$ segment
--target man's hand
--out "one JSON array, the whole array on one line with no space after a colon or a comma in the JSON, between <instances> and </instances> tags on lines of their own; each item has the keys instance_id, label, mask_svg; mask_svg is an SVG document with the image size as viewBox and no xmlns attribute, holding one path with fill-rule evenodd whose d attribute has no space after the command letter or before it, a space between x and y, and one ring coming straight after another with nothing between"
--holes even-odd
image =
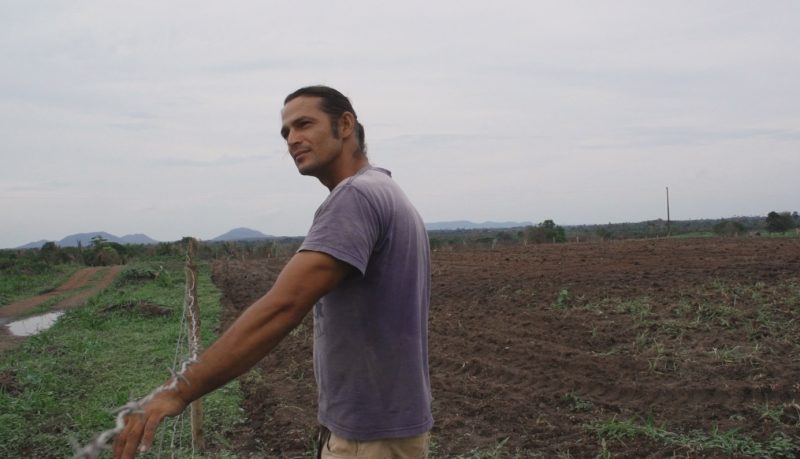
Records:
<instances>
[{"instance_id":1,"label":"man's hand","mask_svg":"<svg viewBox=\"0 0 800 459\"><path fill-rule=\"evenodd\" d=\"M137 451L145 451L151 447L158 426L165 416L176 416L183 412L187 405L185 401L179 397L177 391L168 390L158 394L142 407L142 411L130 414L125 419L125 429L115 437L113 447L113 454L115 458L132 459Z\"/></svg>"}]
</instances>

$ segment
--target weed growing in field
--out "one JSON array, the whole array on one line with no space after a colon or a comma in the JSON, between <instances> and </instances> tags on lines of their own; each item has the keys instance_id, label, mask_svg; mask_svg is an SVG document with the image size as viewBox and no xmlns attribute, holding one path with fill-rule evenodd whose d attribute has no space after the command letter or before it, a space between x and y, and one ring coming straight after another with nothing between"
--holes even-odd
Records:
<instances>
[{"instance_id":1,"label":"weed growing in field","mask_svg":"<svg viewBox=\"0 0 800 459\"><path fill-rule=\"evenodd\" d=\"M648 367L651 372L673 372L677 371L677 364L675 360L669 357L664 344L653 339L653 344L652 348L655 354L654 356L647 359L648 363Z\"/></svg>"},{"instance_id":2,"label":"weed growing in field","mask_svg":"<svg viewBox=\"0 0 800 459\"><path fill-rule=\"evenodd\" d=\"M604 438L600 438L600 450L596 456L594 457L597 459L611 459L612 455L608 448L606 439Z\"/></svg>"},{"instance_id":3,"label":"weed growing in field","mask_svg":"<svg viewBox=\"0 0 800 459\"><path fill-rule=\"evenodd\" d=\"M739 346L732 347L712 348L711 354L724 365L733 365L752 357L752 354L748 354L742 351Z\"/></svg>"},{"instance_id":4,"label":"weed growing in field","mask_svg":"<svg viewBox=\"0 0 800 459\"><path fill-rule=\"evenodd\" d=\"M781 423L781 418L784 412L784 406L770 406L769 402L765 402L763 406L760 407L760 415L761 419L768 419L776 423Z\"/></svg>"},{"instance_id":5,"label":"weed growing in field","mask_svg":"<svg viewBox=\"0 0 800 459\"><path fill-rule=\"evenodd\" d=\"M736 429L721 431L716 425L708 432L694 430L687 434L668 431L665 424L657 425L652 418L648 418L642 425L633 419L621 420L613 419L605 421L596 421L586 426L590 430L595 432L602 440L621 441L638 437L643 437L661 444L695 453L709 452L713 450L719 450L729 455L738 454L760 458L793 458L800 450L800 444L794 443L793 439L780 432L775 433L766 441L758 441Z\"/></svg>"},{"instance_id":6,"label":"weed growing in field","mask_svg":"<svg viewBox=\"0 0 800 459\"><path fill-rule=\"evenodd\" d=\"M695 324L701 324L705 322L716 322L721 326L725 328L731 328L739 314L735 307L728 306L723 304L711 303L701 303L697 305L695 313Z\"/></svg>"},{"instance_id":7,"label":"weed growing in field","mask_svg":"<svg viewBox=\"0 0 800 459\"><path fill-rule=\"evenodd\" d=\"M557 309L568 309L570 306L571 298L568 289L561 289L558 293L556 300L551 304L552 308Z\"/></svg>"},{"instance_id":8,"label":"weed growing in field","mask_svg":"<svg viewBox=\"0 0 800 459\"><path fill-rule=\"evenodd\" d=\"M583 399L573 392L570 392L561 397L561 400L569 404L572 411L577 412L589 412L593 410L594 406L592 402L588 400Z\"/></svg>"},{"instance_id":9,"label":"weed growing in field","mask_svg":"<svg viewBox=\"0 0 800 459\"><path fill-rule=\"evenodd\" d=\"M648 297L640 297L621 301L615 306L615 310L618 312L629 314L633 316L639 323L643 321L652 313L652 308Z\"/></svg>"},{"instance_id":10,"label":"weed growing in field","mask_svg":"<svg viewBox=\"0 0 800 459\"><path fill-rule=\"evenodd\" d=\"M496 443L494 447L486 450L480 450L476 449L469 452L464 455L457 456L457 459L500 459L508 456L503 454L502 450L509 438L504 438Z\"/></svg>"},{"instance_id":11,"label":"weed growing in field","mask_svg":"<svg viewBox=\"0 0 800 459\"><path fill-rule=\"evenodd\" d=\"M487 448L474 449L464 454L458 455L454 455L438 452L439 446L436 437L432 438L428 456L432 459L524 459L538 459L543 457L542 454L532 451L524 450L510 451L506 450L506 444L509 439L508 437L498 440L494 446ZM568 455L566 457L572 457Z\"/></svg>"},{"instance_id":12,"label":"weed growing in field","mask_svg":"<svg viewBox=\"0 0 800 459\"><path fill-rule=\"evenodd\" d=\"M776 424L794 426L800 426L800 406L796 403L785 403L778 405L772 405L768 402L766 402L762 405L756 405L755 410L759 415L761 419L771 421Z\"/></svg>"},{"instance_id":13,"label":"weed growing in field","mask_svg":"<svg viewBox=\"0 0 800 459\"><path fill-rule=\"evenodd\" d=\"M634 343L634 349L640 352L645 349L646 349L650 341L650 339L648 330L644 330L637 334L636 339Z\"/></svg>"}]
</instances>

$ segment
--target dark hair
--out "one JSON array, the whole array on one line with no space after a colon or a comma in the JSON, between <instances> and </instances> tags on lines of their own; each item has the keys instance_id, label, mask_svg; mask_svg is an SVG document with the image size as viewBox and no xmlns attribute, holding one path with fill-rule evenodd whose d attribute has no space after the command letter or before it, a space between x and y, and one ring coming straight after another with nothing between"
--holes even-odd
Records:
<instances>
[{"instance_id":1,"label":"dark hair","mask_svg":"<svg viewBox=\"0 0 800 459\"><path fill-rule=\"evenodd\" d=\"M363 125L358 120L357 115L348 98L340 92L333 88L321 85L314 85L301 88L288 95L285 99L284 105L296 98L301 96L312 97L317 97L321 99L320 108L323 112L329 115L333 135L338 138L338 120L341 115L346 112L351 112L356 120L356 131L359 150L362 154L366 155L365 133Z\"/></svg>"}]
</instances>

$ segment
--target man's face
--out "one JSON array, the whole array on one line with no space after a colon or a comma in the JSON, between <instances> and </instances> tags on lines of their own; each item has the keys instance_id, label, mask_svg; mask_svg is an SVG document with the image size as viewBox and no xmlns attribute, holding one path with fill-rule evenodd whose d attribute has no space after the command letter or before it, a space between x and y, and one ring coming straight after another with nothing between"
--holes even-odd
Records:
<instances>
[{"instance_id":1,"label":"man's face","mask_svg":"<svg viewBox=\"0 0 800 459\"><path fill-rule=\"evenodd\" d=\"M343 145L340 135L332 131L329 115L323 112L319 107L321 99L317 97L300 96L288 102L282 110L282 125L281 134L287 142L289 152L301 174L319 177L325 174L330 166L342 155Z\"/></svg>"}]
</instances>

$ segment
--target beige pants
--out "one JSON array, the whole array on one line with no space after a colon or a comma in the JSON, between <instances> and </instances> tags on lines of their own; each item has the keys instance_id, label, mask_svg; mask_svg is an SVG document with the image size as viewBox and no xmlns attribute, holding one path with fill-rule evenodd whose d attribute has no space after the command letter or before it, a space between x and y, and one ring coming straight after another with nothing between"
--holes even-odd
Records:
<instances>
[{"instance_id":1,"label":"beige pants","mask_svg":"<svg viewBox=\"0 0 800 459\"><path fill-rule=\"evenodd\" d=\"M388 439L369 441L358 441L348 440L331 433L330 437L322 449L321 458L327 459L427 459L430 440L430 432L415 437Z\"/></svg>"}]
</instances>

